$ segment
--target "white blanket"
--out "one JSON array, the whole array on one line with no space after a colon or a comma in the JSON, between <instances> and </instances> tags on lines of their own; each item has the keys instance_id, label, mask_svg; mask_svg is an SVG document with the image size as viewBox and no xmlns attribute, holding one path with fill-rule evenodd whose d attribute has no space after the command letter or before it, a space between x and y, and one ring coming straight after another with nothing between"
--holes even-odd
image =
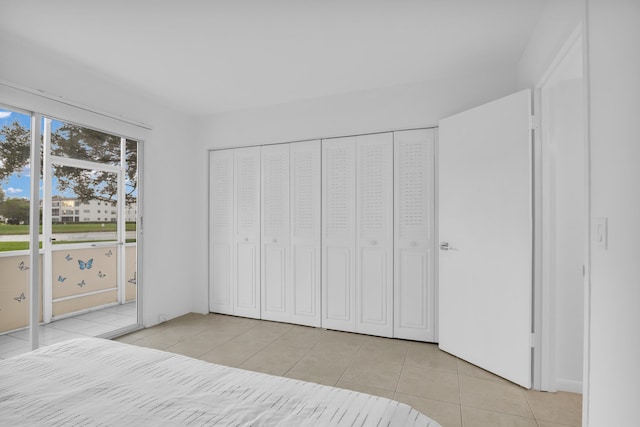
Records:
<instances>
[{"instance_id":1,"label":"white blanket","mask_svg":"<svg viewBox=\"0 0 640 427\"><path fill-rule=\"evenodd\" d=\"M437 423L406 405L398 402L357 392L217 365L175 354L96 338L81 338L53 345L0 362L0 421L1 425L66 426L215 425L228 426L423 426L438 427Z\"/></svg>"}]
</instances>

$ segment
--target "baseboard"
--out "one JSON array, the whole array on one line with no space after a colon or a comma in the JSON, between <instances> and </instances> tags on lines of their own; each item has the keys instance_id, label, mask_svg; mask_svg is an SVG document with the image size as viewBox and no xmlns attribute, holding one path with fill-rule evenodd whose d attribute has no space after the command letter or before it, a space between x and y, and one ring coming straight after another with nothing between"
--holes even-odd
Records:
<instances>
[{"instance_id":1,"label":"baseboard","mask_svg":"<svg viewBox=\"0 0 640 427\"><path fill-rule=\"evenodd\" d=\"M583 390L583 385L582 381L569 380L560 378L556 379L556 387L557 391L562 391L575 393L582 394Z\"/></svg>"}]
</instances>

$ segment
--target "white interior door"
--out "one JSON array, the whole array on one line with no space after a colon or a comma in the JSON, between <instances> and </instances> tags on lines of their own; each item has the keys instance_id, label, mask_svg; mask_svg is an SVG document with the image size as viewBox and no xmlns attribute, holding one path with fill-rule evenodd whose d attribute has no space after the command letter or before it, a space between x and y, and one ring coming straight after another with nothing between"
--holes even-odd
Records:
<instances>
[{"instance_id":1,"label":"white interior door","mask_svg":"<svg viewBox=\"0 0 640 427\"><path fill-rule=\"evenodd\" d=\"M434 159L435 137L435 129L423 129L394 132L394 195L395 201L394 264L394 337L408 339L433 342L435 338L435 223L434 217L435 185L435 163Z\"/></svg>"},{"instance_id":2,"label":"white interior door","mask_svg":"<svg viewBox=\"0 0 640 427\"><path fill-rule=\"evenodd\" d=\"M322 256L322 327L347 331L355 331L355 242L356 238L355 219L356 145L353 137L322 140Z\"/></svg>"},{"instance_id":3,"label":"white interior door","mask_svg":"<svg viewBox=\"0 0 640 427\"><path fill-rule=\"evenodd\" d=\"M356 243L356 290L355 295L356 331L368 334L391 337L393 333L393 133L381 133L356 137L356 228L357 232Z\"/></svg>"},{"instance_id":4,"label":"white interior door","mask_svg":"<svg viewBox=\"0 0 640 427\"><path fill-rule=\"evenodd\" d=\"M210 268L209 281L209 310L216 313L233 314L233 292L232 288L234 268L234 238L233 227L234 221L233 217L234 201L233 178L234 154L233 150L210 151L210 170L209 225L210 235L209 242L210 248L209 252L210 256L209 264Z\"/></svg>"},{"instance_id":5,"label":"white interior door","mask_svg":"<svg viewBox=\"0 0 640 427\"><path fill-rule=\"evenodd\" d=\"M261 318L266 320L283 321L290 321L292 308L289 269L290 248L289 241L289 143L262 147L261 151L262 161L262 181L262 204L261 288Z\"/></svg>"},{"instance_id":6,"label":"white interior door","mask_svg":"<svg viewBox=\"0 0 640 427\"><path fill-rule=\"evenodd\" d=\"M440 347L448 352L527 388L531 387L531 348L530 344L532 303L532 169L530 125L530 91L526 90L440 121L439 140L439 331Z\"/></svg>"},{"instance_id":7,"label":"white interior door","mask_svg":"<svg viewBox=\"0 0 640 427\"><path fill-rule=\"evenodd\" d=\"M234 291L234 314L247 317L260 318L260 242L261 238L260 229L260 179L261 162L260 147L248 147L234 150L234 197L235 243L234 278L235 282Z\"/></svg>"},{"instance_id":8,"label":"white interior door","mask_svg":"<svg viewBox=\"0 0 640 427\"><path fill-rule=\"evenodd\" d=\"M311 326L319 327L321 323L320 303L321 297L320 277L321 231L321 214L320 210L321 200L321 144L319 140L294 143L290 144L290 176L291 204L290 208L291 228L291 273L292 305L291 322Z\"/></svg>"}]
</instances>

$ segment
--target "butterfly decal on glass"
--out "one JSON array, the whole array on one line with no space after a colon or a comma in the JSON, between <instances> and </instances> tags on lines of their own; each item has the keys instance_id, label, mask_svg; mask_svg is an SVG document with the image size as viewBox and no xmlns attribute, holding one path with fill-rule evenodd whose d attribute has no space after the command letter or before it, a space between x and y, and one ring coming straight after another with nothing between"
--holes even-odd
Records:
<instances>
[{"instance_id":1,"label":"butterfly decal on glass","mask_svg":"<svg viewBox=\"0 0 640 427\"><path fill-rule=\"evenodd\" d=\"M112 252L110 249L109 251L105 253L105 256L110 257L114 254Z\"/></svg>"},{"instance_id":2,"label":"butterfly decal on glass","mask_svg":"<svg viewBox=\"0 0 640 427\"><path fill-rule=\"evenodd\" d=\"M65 256L65 260L68 261L74 260L72 259L74 258L70 256L70 254L68 254Z\"/></svg>"},{"instance_id":3,"label":"butterfly decal on glass","mask_svg":"<svg viewBox=\"0 0 640 427\"><path fill-rule=\"evenodd\" d=\"M81 288L85 286L86 285L85 280L80 281L82 282L77 283L77 286L81 287Z\"/></svg>"},{"instance_id":4,"label":"butterfly decal on glass","mask_svg":"<svg viewBox=\"0 0 640 427\"><path fill-rule=\"evenodd\" d=\"M59 275L57 280L59 281L57 282L63 283L67 278L68 277L63 277L60 275Z\"/></svg>"},{"instance_id":5,"label":"butterfly decal on glass","mask_svg":"<svg viewBox=\"0 0 640 427\"><path fill-rule=\"evenodd\" d=\"M78 262L80 270L84 270L86 269L88 270L92 268L93 258L92 258L87 261L78 260Z\"/></svg>"},{"instance_id":6,"label":"butterfly decal on glass","mask_svg":"<svg viewBox=\"0 0 640 427\"><path fill-rule=\"evenodd\" d=\"M29 267L25 265L25 263L26 262L22 261L18 264L17 268L22 271L30 270L29 269Z\"/></svg>"},{"instance_id":7,"label":"butterfly decal on glass","mask_svg":"<svg viewBox=\"0 0 640 427\"><path fill-rule=\"evenodd\" d=\"M14 298L14 300L18 301L19 303L26 299L24 292L23 294L22 292L19 296Z\"/></svg>"},{"instance_id":8,"label":"butterfly decal on glass","mask_svg":"<svg viewBox=\"0 0 640 427\"><path fill-rule=\"evenodd\" d=\"M136 272L134 272L134 274L133 278L128 280L128 283L131 283L135 285L137 284Z\"/></svg>"},{"instance_id":9,"label":"butterfly decal on glass","mask_svg":"<svg viewBox=\"0 0 640 427\"><path fill-rule=\"evenodd\" d=\"M98 272L98 277L102 279L102 278L106 277L106 274L101 271Z\"/></svg>"}]
</instances>

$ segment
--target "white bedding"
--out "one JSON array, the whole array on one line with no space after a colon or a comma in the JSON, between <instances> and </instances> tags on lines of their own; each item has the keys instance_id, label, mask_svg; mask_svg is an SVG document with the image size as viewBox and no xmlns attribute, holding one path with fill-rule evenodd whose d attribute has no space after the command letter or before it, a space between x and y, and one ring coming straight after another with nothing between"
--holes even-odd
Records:
<instances>
[{"instance_id":1,"label":"white bedding","mask_svg":"<svg viewBox=\"0 0 640 427\"><path fill-rule=\"evenodd\" d=\"M1 425L68 426L129 426L154 425L289 426L421 426L438 427L437 423L408 406L398 402L361 393L217 365L166 352L95 338L81 338L45 347L36 351L0 362L0 421Z\"/></svg>"}]
</instances>

